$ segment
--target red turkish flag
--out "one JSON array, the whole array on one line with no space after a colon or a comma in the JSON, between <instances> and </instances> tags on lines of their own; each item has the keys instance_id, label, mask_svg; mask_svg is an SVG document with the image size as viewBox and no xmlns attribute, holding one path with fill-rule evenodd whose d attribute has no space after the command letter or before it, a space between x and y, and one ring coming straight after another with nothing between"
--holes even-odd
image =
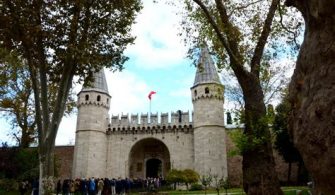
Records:
<instances>
[{"instance_id":1,"label":"red turkish flag","mask_svg":"<svg viewBox=\"0 0 335 195\"><path fill-rule=\"evenodd\" d=\"M148 96L149 100L151 100L152 95L157 93L155 91L151 91Z\"/></svg>"}]
</instances>

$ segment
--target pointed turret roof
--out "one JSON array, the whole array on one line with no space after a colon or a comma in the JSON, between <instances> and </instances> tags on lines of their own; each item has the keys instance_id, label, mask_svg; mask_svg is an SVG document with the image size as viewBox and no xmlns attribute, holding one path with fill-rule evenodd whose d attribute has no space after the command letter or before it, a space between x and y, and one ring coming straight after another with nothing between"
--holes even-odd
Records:
<instances>
[{"instance_id":1,"label":"pointed turret roof","mask_svg":"<svg viewBox=\"0 0 335 195\"><path fill-rule=\"evenodd\" d=\"M201 49L200 55L197 66L197 70L194 82L194 86L201 84L208 83L214 83L221 84L221 82L215 65L209 53L207 46L206 46L202 48Z\"/></svg>"},{"instance_id":2,"label":"pointed turret roof","mask_svg":"<svg viewBox=\"0 0 335 195\"><path fill-rule=\"evenodd\" d=\"M93 78L92 82L88 85L84 85L81 91L96 91L104 93L109 94L108 89L108 88L104 71L104 69L101 69L101 70L93 74Z\"/></svg>"}]
</instances>

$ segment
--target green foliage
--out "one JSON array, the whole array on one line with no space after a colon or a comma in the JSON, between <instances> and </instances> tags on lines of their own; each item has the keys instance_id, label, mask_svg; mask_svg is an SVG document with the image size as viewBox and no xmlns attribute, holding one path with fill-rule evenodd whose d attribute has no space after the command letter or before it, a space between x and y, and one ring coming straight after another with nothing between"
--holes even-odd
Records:
<instances>
[{"instance_id":1,"label":"green foliage","mask_svg":"<svg viewBox=\"0 0 335 195\"><path fill-rule=\"evenodd\" d=\"M39 174L38 163L39 163L38 158L37 148L19 148L15 147L9 148L1 147L0 152L2 157L0 160L0 174L2 178L16 179L23 180L30 180L36 178L38 178Z\"/></svg>"},{"instance_id":2,"label":"green foliage","mask_svg":"<svg viewBox=\"0 0 335 195\"><path fill-rule=\"evenodd\" d=\"M0 179L0 193L3 192L7 194L7 192L12 191L14 191L18 189L18 182L17 184L16 180L12 179Z\"/></svg>"},{"instance_id":3,"label":"green foliage","mask_svg":"<svg viewBox=\"0 0 335 195\"><path fill-rule=\"evenodd\" d=\"M1 8L2 17L8 19L3 21L0 37L2 41L2 47L9 48L17 51L21 53L28 49L25 44L37 49L41 46L46 55L42 57L39 49L33 52L30 57L45 58L43 63L47 63L51 80L56 81L59 79L63 72L62 68L71 56L75 58L77 67L74 74L80 76L87 75L95 71L100 70L102 66L122 68L122 65L127 58L122 55L125 46L133 42L135 38L130 35L130 29L134 21L136 14L141 8L140 2L136 0L108 1L41 1L36 4L29 1L25 1L15 0L16 1L4 2ZM24 44L15 44L22 40ZM27 58L27 55L23 53L22 57ZM39 41L43 41L43 46Z\"/></svg>"},{"instance_id":4,"label":"green foliage","mask_svg":"<svg viewBox=\"0 0 335 195\"><path fill-rule=\"evenodd\" d=\"M275 113L274 108L272 104L269 104L267 107L267 112L268 124L273 124L275 117Z\"/></svg>"},{"instance_id":5,"label":"green foliage","mask_svg":"<svg viewBox=\"0 0 335 195\"><path fill-rule=\"evenodd\" d=\"M185 183L188 188L188 184L192 184L198 182L199 180L199 174L193 170L189 169L181 170L171 169L168 173L166 177L166 180L170 183L174 183L172 184L176 185L176 183Z\"/></svg>"},{"instance_id":6,"label":"green foliage","mask_svg":"<svg viewBox=\"0 0 335 195\"><path fill-rule=\"evenodd\" d=\"M15 160L15 164L17 164L19 168L20 173L18 177L20 179L30 180L34 178L38 178L38 172L39 174L38 167L39 162L38 159L38 153L37 148L29 148L25 149L20 149L16 155Z\"/></svg>"},{"instance_id":7,"label":"green foliage","mask_svg":"<svg viewBox=\"0 0 335 195\"><path fill-rule=\"evenodd\" d=\"M202 175L200 179L201 184L205 187L205 191L207 188L207 187L211 185L213 179L212 175L208 174L210 175Z\"/></svg>"},{"instance_id":8,"label":"green foliage","mask_svg":"<svg viewBox=\"0 0 335 195\"><path fill-rule=\"evenodd\" d=\"M224 189L226 190L230 188L230 184L227 176L224 180L223 177L220 181L220 186Z\"/></svg>"},{"instance_id":9,"label":"green foliage","mask_svg":"<svg viewBox=\"0 0 335 195\"><path fill-rule=\"evenodd\" d=\"M276 136L274 144L276 149L278 150L279 154L281 154L286 162L290 163L295 162L301 162L302 158L300 154L297 149L296 149L290 136L288 132L288 117L291 110L290 104L287 99L288 98L284 98L282 102L276 107L276 113L273 126L273 130Z\"/></svg>"},{"instance_id":10,"label":"green foliage","mask_svg":"<svg viewBox=\"0 0 335 195\"><path fill-rule=\"evenodd\" d=\"M198 173L191 169L186 169L182 171L182 173L184 180L185 183L195 183L199 181L199 175Z\"/></svg>"},{"instance_id":11,"label":"green foliage","mask_svg":"<svg viewBox=\"0 0 335 195\"><path fill-rule=\"evenodd\" d=\"M262 136L262 135L256 137L255 135L252 140L246 134L244 134L242 130L236 130L231 133L231 137L236 146L236 150L232 150L230 153L230 155L234 155L239 154L241 155L248 150L252 150L261 145L267 140L266 136Z\"/></svg>"},{"instance_id":12,"label":"green foliage","mask_svg":"<svg viewBox=\"0 0 335 195\"><path fill-rule=\"evenodd\" d=\"M270 4L259 1L224 1L223 5L224 9L220 10L219 6L212 1L201 1L211 16L221 34L228 40L234 40L234 44L237 44L237 50L241 53L238 57L242 64L247 67L250 63L254 53L254 49L261 34L264 21L269 9ZM201 8L196 4L194 0L184 0L184 6L183 19L181 26L183 30L182 34L185 42L190 48L190 56L196 57L199 44L205 43L209 44L210 48L213 52L219 68L227 68L231 65L228 53L221 40ZM276 55L276 51L284 50L277 45L282 45L287 39L287 43L296 43L296 37L303 33L302 22L302 18L297 16L296 11L290 10L281 5L280 14L277 11L272 24L273 31L271 31L267 47L265 51L260 71L263 78L266 79L270 78L266 66L279 59L282 55ZM220 14L224 12L227 14L228 23L222 20L223 16ZM282 51L283 55L291 52L296 55L298 50L291 50L289 51ZM293 32L294 35L288 33L288 31ZM282 15L288 16L283 18ZM230 47L234 47L232 44Z\"/></svg>"},{"instance_id":13,"label":"green foliage","mask_svg":"<svg viewBox=\"0 0 335 195\"><path fill-rule=\"evenodd\" d=\"M236 147L228 152L228 155L232 156L237 155L241 155L245 152L249 150L253 150L261 146L268 141L271 140L271 135L265 132L269 123L269 120L268 116L266 116L261 118L258 122L254 121L251 122L253 131L252 135L250 134L246 134L246 132L245 131L241 129L237 129L229 132L229 134Z\"/></svg>"},{"instance_id":14,"label":"green foliage","mask_svg":"<svg viewBox=\"0 0 335 195\"><path fill-rule=\"evenodd\" d=\"M53 176L53 160L49 161L45 158L53 158L53 148L61 119L68 108L67 101L72 90L75 75L79 82L86 80L86 84L92 82L92 75L105 67L115 70L122 70L124 62L128 59L123 53L127 46L134 42L135 37L131 35L131 27L135 20L136 15L142 7L140 0L96 1L71 1L67 0L39 1L31 1L14 0L10 1L2 1L0 8L0 48L4 49L9 53L15 53L28 71L34 94L35 118L38 134L38 141L43 171L41 177ZM11 67L11 62L1 57L1 66L7 68Z\"/></svg>"},{"instance_id":15,"label":"green foliage","mask_svg":"<svg viewBox=\"0 0 335 195\"><path fill-rule=\"evenodd\" d=\"M166 180L170 183L174 183L181 182L185 179L183 179L183 175L181 170L171 169L168 173L166 177Z\"/></svg>"},{"instance_id":16,"label":"green foliage","mask_svg":"<svg viewBox=\"0 0 335 195\"><path fill-rule=\"evenodd\" d=\"M191 183L190 191L199 191L203 189L202 185L197 183L193 183L192 185Z\"/></svg>"},{"instance_id":17,"label":"green foliage","mask_svg":"<svg viewBox=\"0 0 335 195\"><path fill-rule=\"evenodd\" d=\"M34 114L34 102L32 98L32 85L30 79L28 70L25 67L23 62L18 55L14 52L10 52L0 47L0 84L0 108L6 109L6 112L2 112L3 115L7 120L12 127L11 133L18 143L19 146L25 148L29 146L34 140L36 134Z\"/></svg>"},{"instance_id":18,"label":"green foliage","mask_svg":"<svg viewBox=\"0 0 335 195\"><path fill-rule=\"evenodd\" d=\"M231 155L242 154L248 147L248 137L242 132L244 131L238 130L233 130L235 131L231 131L230 134L231 138L234 143L236 147L236 149L231 151L230 153Z\"/></svg>"}]
</instances>

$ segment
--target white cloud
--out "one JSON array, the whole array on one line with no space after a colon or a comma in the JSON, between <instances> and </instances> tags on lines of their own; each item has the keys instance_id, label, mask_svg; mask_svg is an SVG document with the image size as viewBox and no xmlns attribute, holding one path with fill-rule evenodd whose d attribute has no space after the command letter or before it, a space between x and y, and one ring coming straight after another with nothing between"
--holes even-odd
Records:
<instances>
[{"instance_id":1,"label":"white cloud","mask_svg":"<svg viewBox=\"0 0 335 195\"><path fill-rule=\"evenodd\" d=\"M56 145L73 145L74 143L75 137L75 133L77 117L77 113L74 113L67 117L63 117L62 121L59 127L56 139Z\"/></svg>"},{"instance_id":2,"label":"white cloud","mask_svg":"<svg viewBox=\"0 0 335 195\"><path fill-rule=\"evenodd\" d=\"M110 110L110 115L112 114L116 115L120 114L135 113L148 111L149 102L147 96L149 92L149 86L139 77L135 74L126 70L121 72L112 72L108 70L105 70L106 77L110 95L112 96ZM75 138L75 133L77 117L77 113L73 113L70 117L63 117L62 121L60 125L56 140L56 145L65 145L74 144ZM75 88L80 90L82 88L80 87Z\"/></svg>"},{"instance_id":3,"label":"white cloud","mask_svg":"<svg viewBox=\"0 0 335 195\"><path fill-rule=\"evenodd\" d=\"M177 62L185 58L186 54L186 50L181 39L178 35L179 16L175 13L176 7L169 6L165 3L160 1L161 2L154 3L150 0L148 1L144 1L144 7L137 19L137 23L134 25L132 34L137 37L134 44L127 49L127 55L136 56L135 60L137 67L153 69L156 68L164 68L168 66L175 66Z\"/></svg>"},{"instance_id":4,"label":"white cloud","mask_svg":"<svg viewBox=\"0 0 335 195\"><path fill-rule=\"evenodd\" d=\"M10 135L14 132L12 132L12 128L9 122L6 118L2 116L2 118L0 118L0 144L6 142L10 145L14 145L16 142L12 136ZM2 113L1 112L5 112L6 111L0 111L0 113L0 114L4 114Z\"/></svg>"},{"instance_id":5,"label":"white cloud","mask_svg":"<svg viewBox=\"0 0 335 195\"><path fill-rule=\"evenodd\" d=\"M129 113L139 112L147 110L148 100L147 96L149 92L150 88L142 79L135 74L126 70L120 72L116 72L112 73L111 71L105 71L106 73L107 82L109 87L109 92L112 96L111 103L111 109L110 113L113 113L114 115L124 113L124 114Z\"/></svg>"}]
</instances>

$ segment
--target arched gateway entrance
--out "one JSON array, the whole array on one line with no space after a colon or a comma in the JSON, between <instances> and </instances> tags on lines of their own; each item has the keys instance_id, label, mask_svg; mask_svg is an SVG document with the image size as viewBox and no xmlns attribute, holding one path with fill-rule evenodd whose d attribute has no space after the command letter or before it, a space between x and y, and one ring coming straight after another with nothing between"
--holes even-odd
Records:
<instances>
[{"instance_id":1,"label":"arched gateway entrance","mask_svg":"<svg viewBox=\"0 0 335 195\"><path fill-rule=\"evenodd\" d=\"M129 156L129 177L132 178L161 177L159 176L165 177L167 172L170 168L170 155L167 146L161 141L157 139L153 138L147 138L139 141L132 147Z\"/></svg>"}]
</instances>

